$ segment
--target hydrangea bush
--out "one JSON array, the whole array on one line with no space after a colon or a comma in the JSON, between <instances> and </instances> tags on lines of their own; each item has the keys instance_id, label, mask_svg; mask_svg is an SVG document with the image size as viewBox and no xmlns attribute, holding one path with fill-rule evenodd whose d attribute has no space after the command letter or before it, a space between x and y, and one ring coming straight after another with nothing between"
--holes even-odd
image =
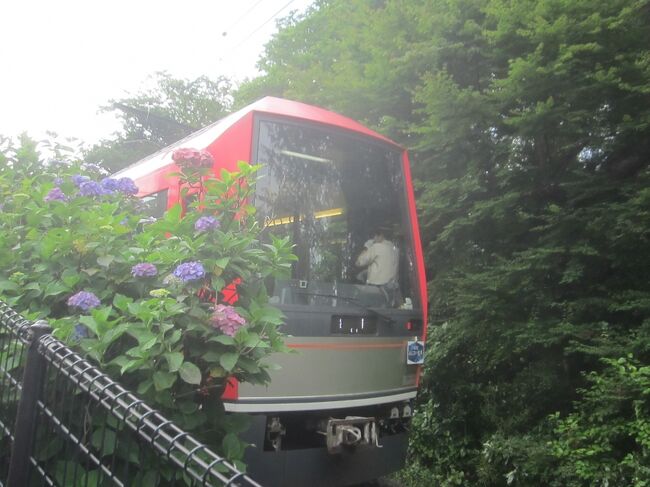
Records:
<instances>
[{"instance_id":1,"label":"hydrangea bush","mask_svg":"<svg viewBox=\"0 0 650 487\"><path fill-rule=\"evenodd\" d=\"M33 147L23 147L0 154L0 298L31 319L48 318L56 336L67 341L113 376L211 446L233 460L241 459L245 446L235 436L247 426L245 416L225 414L220 398L229 377L258 384L269 381L270 354L286 351L280 331L283 315L269 304L264 280L272 276L285 276L294 258L289 241L278 239L262 244L250 199L254 190L255 168L241 162L238 173L222 171L218 180L212 176L210 153L183 148L173 154L180 171L171 176L170 184L181 184L181 199L194 192L200 195L188 209L177 203L158 219L150 218L142 201L133 196L139 191L132 180L107 178L98 169L65 160L44 164ZM223 291L229 296L236 295L236 301L225 302Z\"/></svg>"}]
</instances>

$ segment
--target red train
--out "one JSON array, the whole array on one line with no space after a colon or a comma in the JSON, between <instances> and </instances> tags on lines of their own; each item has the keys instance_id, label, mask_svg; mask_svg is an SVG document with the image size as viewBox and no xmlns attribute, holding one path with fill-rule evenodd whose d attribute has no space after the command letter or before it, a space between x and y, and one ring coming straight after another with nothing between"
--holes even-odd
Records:
<instances>
[{"instance_id":1,"label":"red train","mask_svg":"<svg viewBox=\"0 0 650 487\"><path fill-rule=\"evenodd\" d=\"M372 479L400 469L405 461L408 427L423 357L427 310L426 281L407 152L397 144L350 119L324 109L289 100L267 97L136 163L119 173L136 181L142 197L161 212L180 201L180 187L165 175L176 170L170 156L176 147L207 149L214 156L216 175L223 168L235 171L239 160L262 164L254 203L267 232L291 236L298 259L288 280L275 280L269 290L272 301L286 316L287 345L300 353L276 357L282 369L273 373L269 387L241 383L227 389L224 399L227 412L252 414L253 425L244 438L256 447L249 448L245 460L254 479L267 486L348 485Z\"/></svg>"}]
</instances>

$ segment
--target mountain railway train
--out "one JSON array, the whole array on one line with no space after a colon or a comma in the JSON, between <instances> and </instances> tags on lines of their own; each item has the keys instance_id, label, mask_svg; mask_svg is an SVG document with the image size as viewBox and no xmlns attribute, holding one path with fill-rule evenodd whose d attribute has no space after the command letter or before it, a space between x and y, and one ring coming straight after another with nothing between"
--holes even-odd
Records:
<instances>
[{"instance_id":1,"label":"mountain railway train","mask_svg":"<svg viewBox=\"0 0 650 487\"><path fill-rule=\"evenodd\" d=\"M252 477L266 486L338 486L364 482L401 469L406 457L408 427L423 358L427 310L426 282L407 151L393 142L350 119L321 108L268 96L242 109L119 172L116 176L133 178L150 207L159 213L181 201L178 179L165 176L178 170L171 158L173 150L184 146L209 151L215 160L214 171L217 176L222 168L235 171L239 160L261 165L254 203L262 225L277 235L291 235L298 261L293 265L290 278L274 280L270 287L271 302L285 314L286 345L300 353L273 356L282 369L272 372L269 386L230 382L223 396L226 412L251 414L252 426L242 438L255 446L247 449L245 459ZM396 258L396 274L391 287L370 284L360 272L356 257L379 230L392 245Z\"/></svg>"}]
</instances>

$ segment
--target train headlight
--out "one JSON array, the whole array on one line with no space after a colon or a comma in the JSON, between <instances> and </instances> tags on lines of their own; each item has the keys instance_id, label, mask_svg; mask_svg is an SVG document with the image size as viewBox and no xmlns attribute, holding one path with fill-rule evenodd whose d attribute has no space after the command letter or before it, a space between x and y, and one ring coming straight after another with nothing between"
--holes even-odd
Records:
<instances>
[{"instance_id":1,"label":"train headlight","mask_svg":"<svg viewBox=\"0 0 650 487\"><path fill-rule=\"evenodd\" d=\"M411 404L405 404L402 411L402 416L406 418L407 417L411 417L412 415L412 409L410 405Z\"/></svg>"}]
</instances>

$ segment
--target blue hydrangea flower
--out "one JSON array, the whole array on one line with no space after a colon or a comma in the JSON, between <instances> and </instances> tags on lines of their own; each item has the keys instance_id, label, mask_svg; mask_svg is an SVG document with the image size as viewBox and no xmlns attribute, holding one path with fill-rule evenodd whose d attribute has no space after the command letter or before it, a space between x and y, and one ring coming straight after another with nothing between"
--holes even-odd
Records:
<instances>
[{"instance_id":1,"label":"blue hydrangea flower","mask_svg":"<svg viewBox=\"0 0 650 487\"><path fill-rule=\"evenodd\" d=\"M60 186L64 182L63 178L58 177L54 179L54 182L55 186Z\"/></svg>"},{"instance_id":2,"label":"blue hydrangea flower","mask_svg":"<svg viewBox=\"0 0 650 487\"><path fill-rule=\"evenodd\" d=\"M133 195L137 194L139 190L133 180L127 177L123 177L125 178L120 178L117 182L117 190L124 194L129 195Z\"/></svg>"},{"instance_id":3,"label":"blue hydrangea flower","mask_svg":"<svg viewBox=\"0 0 650 487\"><path fill-rule=\"evenodd\" d=\"M79 196L101 196L107 194L106 190L98 183L94 181L89 180L81 183L79 187Z\"/></svg>"},{"instance_id":4,"label":"blue hydrangea flower","mask_svg":"<svg viewBox=\"0 0 650 487\"><path fill-rule=\"evenodd\" d=\"M117 180L109 178L105 178L101 180L100 185L105 194L111 194L119 190L119 185Z\"/></svg>"},{"instance_id":5,"label":"blue hydrangea flower","mask_svg":"<svg viewBox=\"0 0 650 487\"><path fill-rule=\"evenodd\" d=\"M87 312L91 309L99 306L101 303L98 297L91 292L81 291L68 298L67 303L69 306L78 308L85 312Z\"/></svg>"},{"instance_id":6,"label":"blue hydrangea flower","mask_svg":"<svg viewBox=\"0 0 650 487\"><path fill-rule=\"evenodd\" d=\"M152 277L157 275L158 271L155 265L150 263L140 263L133 266L131 270L131 274L135 277Z\"/></svg>"},{"instance_id":7,"label":"blue hydrangea flower","mask_svg":"<svg viewBox=\"0 0 650 487\"><path fill-rule=\"evenodd\" d=\"M68 198L66 196L63 192L59 187L52 188L48 193L44 198L44 201L48 202L51 201L67 201Z\"/></svg>"},{"instance_id":8,"label":"blue hydrangea flower","mask_svg":"<svg viewBox=\"0 0 650 487\"><path fill-rule=\"evenodd\" d=\"M219 228L220 224L219 220L212 216L201 216L195 223L194 227L196 231L200 233L210 230Z\"/></svg>"},{"instance_id":9,"label":"blue hydrangea flower","mask_svg":"<svg viewBox=\"0 0 650 487\"><path fill-rule=\"evenodd\" d=\"M88 176L80 175L73 175L71 179L76 186L79 187L85 182L90 181L90 179Z\"/></svg>"},{"instance_id":10,"label":"blue hydrangea flower","mask_svg":"<svg viewBox=\"0 0 650 487\"><path fill-rule=\"evenodd\" d=\"M176 268L173 272L173 275L178 278L185 282L201 279L205 276L205 271L202 264L197 261L193 261L180 264Z\"/></svg>"},{"instance_id":11,"label":"blue hydrangea flower","mask_svg":"<svg viewBox=\"0 0 650 487\"><path fill-rule=\"evenodd\" d=\"M89 338L90 334L88 329L87 329L85 325L79 323L75 325L72 336L73 339L78 341L78 340L86 338Z\"/></svg>"}]
</instances>

